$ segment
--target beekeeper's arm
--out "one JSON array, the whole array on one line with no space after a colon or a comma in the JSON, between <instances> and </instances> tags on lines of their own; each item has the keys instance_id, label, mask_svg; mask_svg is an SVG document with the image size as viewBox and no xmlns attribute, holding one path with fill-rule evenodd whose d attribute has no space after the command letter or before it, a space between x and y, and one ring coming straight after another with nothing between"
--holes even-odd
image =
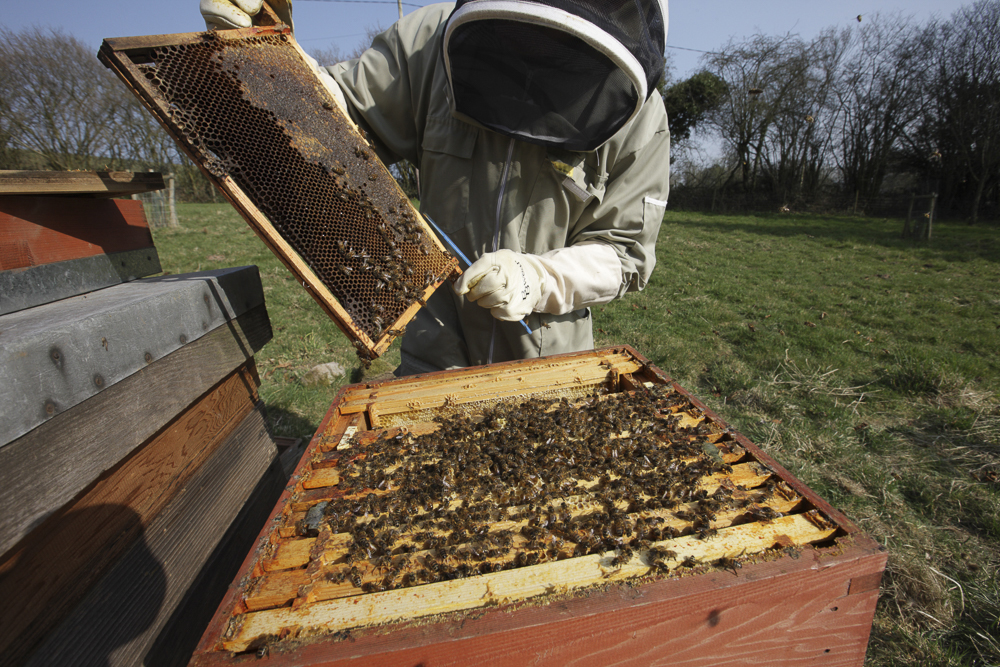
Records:
<instances>
[{"instance_id":1,"label":"beekeeper's arm","mask_svg":"<svg viewBox=\"0 0 1000 667\"><path fill-rule=\"evenodd\" d=\"M491 311L498 319L511 321L521 319L533 311L557 315L608 302L629 292L644 289L655 265L655 244L669 195L669 137L665 112L659 99L651 98L637 117L628 138L623 143L614 138L598 151L609 172L602 198L594 200L575 225L567 247L536 255L503 250L481 256L454 285L457 292Z\"/></svg>"}]
</instances>

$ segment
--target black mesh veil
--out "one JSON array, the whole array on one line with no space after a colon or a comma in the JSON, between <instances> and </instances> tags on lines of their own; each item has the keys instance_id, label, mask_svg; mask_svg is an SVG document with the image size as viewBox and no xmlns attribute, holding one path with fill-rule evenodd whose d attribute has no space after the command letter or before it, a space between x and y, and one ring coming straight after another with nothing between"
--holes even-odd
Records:
<instances>
[{"instance_id":1,"label":"black mesh veil","mask_svg":"<svg viewBox=\"0 0 1000 667\"><path fill-rule=\"evenodd\" d=\"M546 0L539 2L496 0L459 0L446 28L444 54L456 112L491 129L525 141L577 151L591 150L603 144L637 112L645 98L653 92L663 70L665 20L659 0Z\"/></svg>"}]
</instances>

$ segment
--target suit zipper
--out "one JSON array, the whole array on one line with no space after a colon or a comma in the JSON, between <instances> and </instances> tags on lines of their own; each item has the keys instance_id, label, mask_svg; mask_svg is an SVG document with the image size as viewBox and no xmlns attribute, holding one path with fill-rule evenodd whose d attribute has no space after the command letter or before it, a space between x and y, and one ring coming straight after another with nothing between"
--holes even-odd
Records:
<instances>
[{"instance_id":1,"label":"suit zipper","mask_svg":"<svg viewBox=\"0 0 1000 667\"><path fill-rule=\"evenodd\" d=\"M515 140L511 137L508 147L507 156L502 173L499 193L496 207L494 232L491 252L496 252L499 248L500 229L502 206L506 188ZM488 353L487 363L491 364L493 361L494 345L496 336L497 322L496 318L493 318L491 330L491 338Z\"/></svg>"}]
</instances>

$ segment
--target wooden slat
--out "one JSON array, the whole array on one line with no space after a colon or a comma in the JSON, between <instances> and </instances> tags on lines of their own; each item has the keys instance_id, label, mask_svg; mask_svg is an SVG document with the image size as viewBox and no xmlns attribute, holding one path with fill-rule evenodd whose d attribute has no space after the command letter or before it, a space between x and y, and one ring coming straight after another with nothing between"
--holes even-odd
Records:
<instances>
[{"instance_id":1,"label":"wooden slat","mask_svg":"<svg viewBox=\"0 0 1000 667\"><path fill-rule=\"evenodd\" d=\"M526 396L544 390L555 390L578 387L588 387L605 382L611 369L591 362L568 368L535 369L531 374L512 372L500 374L484 373L478 376L473 376L460 386L451 386L448 393L442 393L438 380L424 385L416 382L404 391L394 387L392 395L380 390L370 391L368 399L361 396L346 396L340 409L344 415L363 410L377 398L378 414L388 415L483 401L496 401L519 396ZM613 368L621 372L638 369L639 365L630 360L623 359L615 361Z\"/></svg>"},{"instance_id":2,"label":"wooden slat","mask_svg":"<svg viewBox=\"0 0 1000 667\"><path fill-rule=\"evenodd\" d=\"M804 549L798 558L783 558L748 564L737 573L721 570L630 584L626 582L583 594L537 598L539 604L511 605L348 633L326 634L275 645L269 653L270 664L357 667L424 664L439 667L459 667L470 664L509 667L531 664L574 665L666 665L686 667L765 665L772 667L860 667L863 663L878 591L855 595L844 595L850 580L883 570L886 556L868 539L841 549ZM191 665L203 667L239 664L239 658L225 651L208 651L202 644Z\"/></svg>"},{"instance_id":3,"label":"wooden slat","mask_svg":"<svg viewBox=\"0 0 1000 667\"><path fill-rule=\"evenodd\" d=\"M595 554L475 577L316 603L296 609L283 608L244 614L234 636L223 641L223 649L230 651L243 651L258 637L281 634L283 628L297 628L304 632L321 628L327 632L386 623L401 619L412 619L485 606L511 603L551 593L565 593L582 588L649 574L650 566L637 556L619 567L610 567L611 556ZM679 538L656 544L677 552L678 558L671 562L670 569L677 569L685 558L692 558L701 563L711 563L721 558L759 553L777 544L808 544L826 539L834 533L836 527L820 528L800 514L775 520L768 524L747 524L719 531L716 539Z\"/></svg>"},{"instance_id":4,"label":"wooden slat","mask_svg":"<svg viewBox=\"0 0 1000 667\"><path fill-rule=\"evenodd\" d=\"M161 190L165 187L162 174L153 172L95 171L34 171L0 170L0 195L21 195L84 194L101 197L124 196L151 191Z\"/></svg>"},{"instance_id":5,"label":"wooden slat","mask_svg":"<svg viewBox=\"0 0 1000 667\"><path fill-rule=\"evenodd\" d=\"M28 665L82 664L139 665L247 499L265 473L280 475L276 447L267 432L261 411L255 409L246 417L158 517L65 620L31 656Z\"/></svg>"},{"instance_id":6,"label":"wooden slat","mask_svg":"<svg viewBox=\"0 0 1000 667\"><path fill-rule=\"evenodd\" d=\"M86 257L8 271L0 271L0 315L7 314L83 294L155 274L162 271L155 247L143 249Z\"/></svg>"},{"instance_id":7,"label":"wooden slat","mask_svg":"<svg viewBox=\"0 0 1000 667\"><path fill-rule=\"evenodd\" d=\"M340 583L333 583L327 580L313 582L305 569L286 569L265 574L245 598L245 603L252 612L286 605L299 597L299 587L314 583L309 593L310 602L346 597L360 594L361 590L346 579ZM336 534L324 543L325 553L320 557L324 564L338 563L333 566L326 566L323 571L328 574L337 574L350 568L343 560L352 541L349 534ZM781 513L790 512L801 502L801 498L795 497L788 499L776 498L763 501L759 504ZM713 528L721 529L730 527L735 519L743 515L746 510L732 510L719 513L716 520L710 522ZM642 517L661 516L669 518L664 525L680 529L690 528L690 522L677 519L670 511L640 513ZM311 539L308 545L304 544L296 547L297 557L292 562L291 551L285 553L290 557L282 564L290 564L294 567L301 568L309 564L309 555L297 555L307 548L312 548L315 543ZM515 546L524 541L517 533L526 522L501 521L490 527L493 531L510 530L515 533ZM384 574L362 564L358 569L363 582L381 580ZM572 556L573 543L569 542L561 549L565 557ZM605 508L593 502L591 507L583 507L588 511L597 511ZM412 556L420 557L431 552L418 550ZM693 503L677 509L693 510ZM404 538L397 543L397 547L410 541ZM428 531L434 534L448 535L437 531ZM496 561L504 559L489 559Z\"/></svg>"},{"instance_id":8,"label":"wooden slat","mask_svg":"<svg viewBox=\"0 0 1000 667\"><path fill-rule=\"evenodd\" d=\"M226 328L229 321L265 301L257 267L245 266L174 276L152 278L123 284L38 307L0 316L3 343L0 347L0 366L4 371L4 382L0 384L0 403L6 408L0 415L0 448L57 415L104 391L163 357L218 328Z\"/></svg>"},{"instance_id":9,"label":"wooden slat","mask_svg":"<svg viewBox=\"0 0 1000 667\"><path fill-rule=\"evenodd\" d=\"M15 662L74 606L89 588L187 483L216 448L250 412L256 403L256 374L250 363L232 374L109 473L93 484L82 496L61 509L0 558L0 598L8 602L0 608L0 655L10 656Z\"/></svg>"},{"instance_id":10,"label":"wooden slat","mask_svg":"<svg viewBox=\"0 0 1000 667\"><path fill-rule=\"evenodd\" d=\"M247 360L271 338L271 327L264 306L258 306L224 327L220 327L87 400L76 409L59 414L12 443L0 448L0 553L4 553L27 535L31 528L52 514L164 426L193 401ZM45 471L45 484L38 484L39 471Z\"/></svg>"}]
</instances>

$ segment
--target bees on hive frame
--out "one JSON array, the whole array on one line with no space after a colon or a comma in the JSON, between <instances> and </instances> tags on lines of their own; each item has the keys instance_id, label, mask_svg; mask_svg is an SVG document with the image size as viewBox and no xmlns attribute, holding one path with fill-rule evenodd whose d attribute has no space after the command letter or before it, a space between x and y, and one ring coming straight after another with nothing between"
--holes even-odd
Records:
<instances>
[{"instance_id":1,"label":"bees on hive frame","mask_svg":"<svg viewBox=\"0 0 1000 667\"><path fill-rule=\"evenodd\" d=\"M672 564L689 569L699 562L689 557L677 564L677 554L655 543L689 532L705 540L715 534L716 513L733 502L730 491L720 488L711 495L699 486L706 476L722 471L723 464L708 457L687 430L671 429L662 404L675 399L673 392L652 390L573 400L534 399L525 403L501 402L474 415L452 404L434 432L417 435L396 429L356 444L349 459L341 459L339 493L323 510L332 528L349 538L347 578L374 591L471 576L586 554L606 554L614 568L630 562L638 548L654 572L670 572ZM359 569L366 562L365 572L379 572L378 579L365 581Z\"/></svg>"}]
</instances>

